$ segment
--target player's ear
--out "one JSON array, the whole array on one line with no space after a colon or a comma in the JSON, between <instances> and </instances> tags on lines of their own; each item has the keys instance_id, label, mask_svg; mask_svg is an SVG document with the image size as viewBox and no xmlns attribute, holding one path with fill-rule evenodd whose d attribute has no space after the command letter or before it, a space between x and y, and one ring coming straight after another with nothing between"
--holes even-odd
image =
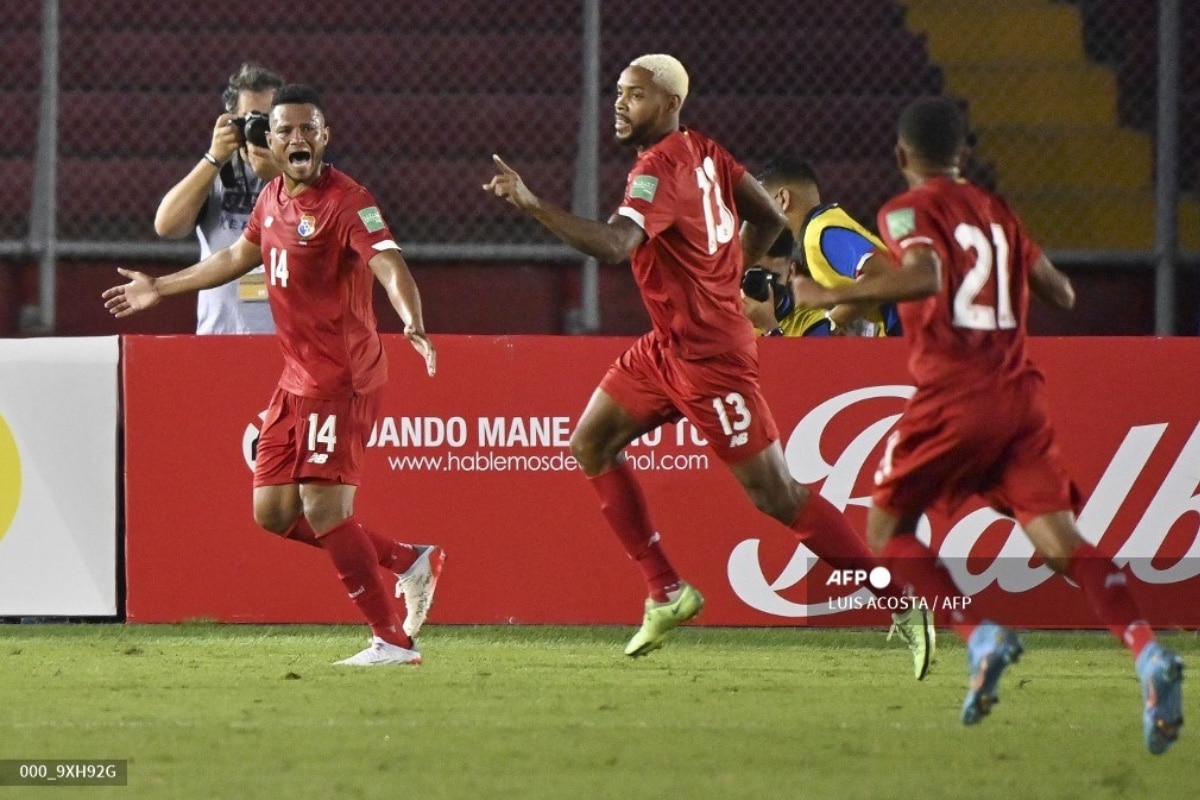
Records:
<instances>
[{"instance_id":1,"label":"player's ear","mask_svg":"<svg viewBox=\"0 0 1200 800\"><path fill-rule=\"evenodd\" d=\"M780 187L775 194L775 198L781 211L786 213L790 208L792 204L792 194L791 190L785 187Z\"/></svg>"},{"instance_id":2,"label":"player's ear","mask_svg":"<svg viewBox=\"0 0 1200 800\"><path fill-rule=\"evenodd\" d=\"M907 152L902 143L897 143L895 150L896 162L901 171L903 171L907 168L909 161Z\"/></svg>"}]
</instances>

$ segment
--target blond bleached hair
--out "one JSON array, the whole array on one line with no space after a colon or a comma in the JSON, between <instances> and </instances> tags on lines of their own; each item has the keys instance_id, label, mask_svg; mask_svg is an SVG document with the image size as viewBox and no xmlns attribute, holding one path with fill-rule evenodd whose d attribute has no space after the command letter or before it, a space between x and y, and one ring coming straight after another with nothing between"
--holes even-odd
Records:
<instances>
[{"instance_id":1,"label":"blond bleached hair","mask_svg":"<svg viewBox=\"0 0 1200 800\"><path fill-rule=\"evenodd\" d=\"M673 56L665 54L650 54L637 57L629 65L645 69L651 73L656 84L665 91L679 97L682 103L687 97L689 88L689 78L687 72L681 62Z\"/></svg>"}]
</instances>

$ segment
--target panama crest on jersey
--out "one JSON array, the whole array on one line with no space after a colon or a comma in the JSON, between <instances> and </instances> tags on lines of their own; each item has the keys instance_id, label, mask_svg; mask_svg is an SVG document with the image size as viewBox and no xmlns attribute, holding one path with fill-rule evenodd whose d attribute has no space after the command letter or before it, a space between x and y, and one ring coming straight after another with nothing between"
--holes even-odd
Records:
<instances>
[{"instance_id":1,"label":"panama crest on jersey","mask_svg":"<svg viewBox=\"0 0 1200 800\"><path fill-rule=\"evenodd\" d=\"M317 224L315 216L306 214L302 216L297 227L298 234L303 238L307 238L313 235L316 231Z\"/></svg>"}]
</instances>

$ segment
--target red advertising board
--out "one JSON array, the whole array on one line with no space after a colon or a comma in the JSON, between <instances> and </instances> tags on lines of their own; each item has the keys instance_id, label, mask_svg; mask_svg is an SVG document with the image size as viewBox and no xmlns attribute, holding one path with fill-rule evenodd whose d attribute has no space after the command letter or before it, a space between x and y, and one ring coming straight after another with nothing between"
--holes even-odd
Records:
<instances>
[{"instance_id":1,"label":"red advertising board","mask_svg":"<svg viewBox=\"0 0 1200 800\"><path fill-rule=\"evenodd\" d=\"M421 361L402 337L387 337L392 376L368 454L356 515L368 526L406 541L441 543L449 557L431 623L636 623L645 588L598 512L595 497L570 456L567 437L604 369L631 341L623 338L442 336L437 377L426 378ZM356 622L360 620L322 552L258 530L251 515L250 461L258 420L278 377L281 360L273 337L130 337L124 339L127 619L140 623L201 618L253 622ZM1069 469L1088 498L1079 520L1086 536L1124 565L1148 618L1162 626L1200 627L1200 375L1200 341L1189 339L1071 339L1034 339L1031 352L1048 377L1048 393ZM709 599L701 625L810 625L883 624L887 613L865 601L868 593L816 561L784 528L760 514L687 422L665 428L628 448L669 555ZM911 390L900 341L774 339L761 342L763 382L792 472L846 512L861 531L872 478L888 432ZM1088 627L1097 625L1080 593L1041 563L1013 521L970 503L951 517L931 515L922 531L982 613L1024 627Z\"/></svg>"}]
</instances>

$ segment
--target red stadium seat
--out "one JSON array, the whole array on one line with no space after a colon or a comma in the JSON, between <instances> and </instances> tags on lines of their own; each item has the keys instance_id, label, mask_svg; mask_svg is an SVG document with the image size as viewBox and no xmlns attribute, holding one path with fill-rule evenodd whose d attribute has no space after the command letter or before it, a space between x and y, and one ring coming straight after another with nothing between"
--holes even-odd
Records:
<instances>
[{"instance_id":1,"label":"red stadium seat","mask_svg":"<svg viewBox=\"0 0 1200 800\"><path fill-rule=\"evenodd\" d=\"M20 31L6 28L0 31L0 89L35 89L39 86L41 73L41 45L39 32L35 29Z\"/></svg>"},{"instance_id":2,"label":"red stadium seat","mask_svg":"<svg viewBox=\"0 0 1200 800\"><path fill-rule=\"evenodd\" d=\"M0 156L13 155L31 157L35 151L38 126L39 102L39 93L34 87L20 90L0 90L0 136Z\"/></svg>"},{"instance_id":3,"label":"red stadium seat","mask_svg":"<svg viewBox=\"0 0 1200 800\"><path fill-rule=\"evenodd\" d=\"M742 160L753 161L782 152L800 153L813 160L875 158L890 159L894 144L895 123L910 97L903 95L788 96L784 95L723 95L698 94L688 100L687 117L690 124L721 142Z\"/></svg>"},{"instance_id":4,"label":"red stadium seat","mask_svg":"<svg viewBox=\"0 0 1200 800\"><path fill-rule=\"evenodd\" d=\"M603 40L603 77L614 83L621 69L633 58L648 52L669 52L680 59L689 70L694 93L789 94L815 95L896 93L911 95L941 91L941 71L930 63L923 38L904 29L859 30L858 29L808 29L801 33L789 30L741 31L718 30L606 33ZM726 54L724 59L713 58L713 52ZM730 58L736 62L736 68L730 69ZM802 50L803 55L786 55Z\"/></svg>"},{"instance_id":5,"label":"red stadium seat","mask_svg":"<svg viewBox=\"0 0 1200 800\"><path fill-rule=\"evenodd\" d=\"M60 16L65 24L95 30L140 29L166 31L195 31L216 30L252 32L259 36L288 36L318 29L327 32L383 30L401 32L536 30L565 32L578 30L580 10L576 0L506 0L501 11L490 11L475 0L439 0L435 3L397 2L350 3L325 0L290 0L286 3L225 1L217 3L164 2L148 6L145 0L60 0Z\"/></svg>"},{"instance_id":6,"label":"red stadium seat","mask_svg":"<svg viewBox=\"0 0 1200 800\"><path fill-rule=\"evenodd\" d=\"M857 29L894 28L902 25L903 13L899 5L891 0L839 0L836 4L825 0L790 0L784 4L776 0L741 0L735 3L724 0L659 0L649 4L641 0L602 0L602 20L606 30L636 27L666 28L691 31L708 29L753 31L843 27ZM801 37L793 45L802 48L809 43Z\"/></svg>"},{"instance_id":7,"label":"red stadium seat","mask_svg":"<svg viewBox=\"0 0 1200 800\"><path fill-rule=\"evenodd\" d=\"M276 38L208 29L191 33L152 31L102 31L74 29L64 33L61 75L64 89L189 91L207 88L219 94L229 72L252 52L255 61L280 71L289 81L310 83L329 93L352 91L389 92L577 92L579 82L580 45L577 34L540 36L534 41L521 34L464 33L396 34L381 32L341 33L298 33ZM194 64L223 65L196 78ZM311 52L322 52L319 72L314 69Z\"/></svg>"},{"instance_id":8,"label":"red stadium seat","mask_svg":"<svg viewBox=\"0 0 1200 800\"><path fill-rule=\"evenodd\" d=\"M34 171L32 163L29 159L0 157L0 174L4 174L4 190L0 192L0 231L5 231L7 221L17 219L26 220L30 211ZM22 221L20 231L13 231L12 235L25 235L24 224ZM4 238L1 232L0 238Z\"/></svg>"}]
</instances>

